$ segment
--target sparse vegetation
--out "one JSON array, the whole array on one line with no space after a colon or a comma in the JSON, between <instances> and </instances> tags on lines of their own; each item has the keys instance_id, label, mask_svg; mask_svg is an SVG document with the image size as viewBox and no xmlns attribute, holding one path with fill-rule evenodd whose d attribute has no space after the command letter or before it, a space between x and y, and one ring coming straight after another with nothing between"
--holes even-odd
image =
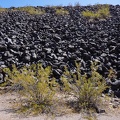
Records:
<instances>
[{"instance_id":1,"label":"sparse vegetation","mask_svg":"<svg viewBox=\"0 0 120 120\"><path fill-rule=\"evenodd\" d=\"M70 13L68 11L63 8L57 8L56 10L56 14L59 15L68 15Z\"/></svg>"},{"instance_id":2,"label":"sparse vegetation","mask_svg":"<svg viewBox=\"0 0 120 120\"><path fill-rule=\"evenodd\" d=\"M36 114L37 113L50 112L50 106L52 106L53 102L53 98L55 94L54 87L52 87L56 84L54 78L50 78L51 73L51 69L52 68L48 67L44 69L41 64L34 64L29 67L24 67L19 70L18 70L14 64L13 69L11 72L9 68L5 68L4 71L9 75L6 78L6 80L11 82L12 83L12 87L16 90L16 86L17 88L17 90L21 96L21 97L25 97L25 101L23 102L22 100L21 106L20 108L21 112L25 112L29 110L34 113ZM19 91L18 89L19 87Z\"/></svg>"},{"instance_id":3,"label":"sparse vegetation","mask_svg":"<svg viewBox=\"0 0 120 120\"><path fill-rule=\"evenodd\" d=\"M35 14L36 15L40 15L45 14L45 11L40 9L37 9L31 6L28 6L24 7L20 7L12 9L12 11L23 11L33 15ZM6 12L8 9L0 7L0 14L2 12Z\"/></svg>"},{"instance_id":4,"label":"sparse vegetation","mask_svg":"<svg viewBox=\"0 0 120 120\"><path fill-rule=\"evenodd\" d=\"M5 8L0 7L0 14L2 12L6 12L8 10Z\"/></svg>"},{"instance_id":5,"label":"sparse vegetation","mask_svg":"<svg viewBox=\"0 0 120 120\"><path fill-rule=\"evenodd\" d=\"M22 7L16 8L16 10L28 12L27 13L34 15L32 14L36 14L40 15L45 14L45 11L44 10L40 10L36 9L35 8L30 6L25 6L27 7Z\"/></svg>"},{"instance_id":6,"label":"sparse vegetation","mask_svg":"<svg viewBox=\"0 0 120 120\"><path fill-rule=\"evenodd\" d=\"M98 9L97 11L91 11L87 10L82 12L82 15L85 17L92 19L96 19L96 18L100 19L104 19L110 16L110 14L109 5L97 5Z\"/></svg>"},{"instance_id":7,"label":"sparse vegetation","mask_svg":"<svg viewBox=\"0 0 120 120\"><path fill-rule=\"evenodd\" d=\"M100 95L101 97L102 93L106 88L107 87L104 79L97 71L97 68L96 63L92 63L91 68L91 76L89 79L86 74L82 75L80 69L80 64L76 63L76 71L77 72L73 73L70 71L65 67L65 71L63 75L62 74L61 79L63 82L64 90L69 93L73 93L75 97L77 100L77 104L76 108L77 110L84 109L86 110L93 109L97 110L98 104L100 100Z\"/></svg>"},{"instance_id":8,"label":"sparse vegetation","mask_svg":"<svg viewBox=\"0 0 120 120\"><path fill-rule=\"evenodd\" d=\"M41 64L34 64L28 67L24 67L18 70L14 64L13 67L12 72L9 68L5 68L4 71L9 75L7 76L6 77L6 82L10 81L9 82L14 90L18 91L18 92L21 96L25 98L25 99L21 101L21 106L19 110L22 112L31 111L36 114L37 113L43 113L50 112L51 108L56 100L55 93L56 88L55 86L59 87L57 83L55 82L55 78L51 78L50 75L52 74L50 66L44 69ZM75 111L86 110L90 110L92 109L97 111L98 105L100 105L101 96L103 91L107 88L104 78L97 72L97 67L96 63L92 63L91 68L91 77L88 78L86 74L82 75L81 72L80 68L80 64L76 62L76 72L72 72L66 67L65 66L65 71L61 77L62 83L63 81L63 86L61 86L61 90L65 91L69 96L71 93L74 98L74 101L72 98L72 102L76 105L71 107L73 107Z\"/></svg>"}]
</instances>

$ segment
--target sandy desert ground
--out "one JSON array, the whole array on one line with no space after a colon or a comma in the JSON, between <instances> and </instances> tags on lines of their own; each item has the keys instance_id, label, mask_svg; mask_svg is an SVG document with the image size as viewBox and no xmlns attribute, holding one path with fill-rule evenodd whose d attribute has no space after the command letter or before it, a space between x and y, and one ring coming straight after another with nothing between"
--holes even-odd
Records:
<instances>
[{"instance_id":1,"label":"sandy desert ground","mask_svg":"<svg viewBox=\"0 0 120 120\"><path fill-rule=\"evenodd\" d=\"M69 114L58 117L51 117L43 115L35 116L36 117L31 116L27 117L19 115L16 114L12 108L11 103L13 104L16 99L17 99L17 95L14 93L7 93L0 95L0 120L52 120L50 119L55 120L53 119L58 120L85 120L82 116L81 114ZM120 109L116 108L117 109L112 109L108 112L103 114L98 114L97 116L98 120L120 120Z\"/></svg>"}]
</instances>

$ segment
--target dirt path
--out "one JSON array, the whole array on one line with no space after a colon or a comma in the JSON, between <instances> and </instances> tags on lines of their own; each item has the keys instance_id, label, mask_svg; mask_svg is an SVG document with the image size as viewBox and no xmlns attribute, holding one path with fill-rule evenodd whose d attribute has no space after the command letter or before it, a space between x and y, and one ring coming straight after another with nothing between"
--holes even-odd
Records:
<instances>
[{"instance_id":1,"label":"dirt path","mask_svg":"<svg viewBox=\"0 0 120 120\"><path fill-rule=\"evenodd\" d=\"M56 120L84 120L81 115L82 114L72 114L59 117L54 118L50 117L50 118L45 116L44 114L42 117L42 115L34 117L30 116L32 117L28 117L17 115L12 108L12 105L10 105L14 103L15 100L16 102L17 96L15 93L7 93L5 94L0 95L0 120L50 120L50 119L52 120L53 118ZM99 120L120 120L120 108L119 110L111 111L111 113L107 114L101 114L97 115L98 119Z\"/></svg>"}]
</instances>

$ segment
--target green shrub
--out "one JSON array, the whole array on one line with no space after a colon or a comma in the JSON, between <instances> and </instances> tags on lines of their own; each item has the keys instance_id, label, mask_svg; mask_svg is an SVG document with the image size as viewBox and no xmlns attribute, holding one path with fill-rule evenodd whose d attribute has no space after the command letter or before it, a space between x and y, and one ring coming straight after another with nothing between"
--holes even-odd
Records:
<instances>
[{"instance_id":1,"label":"green shrub","mask_svg":"<svg viewBox=\"0 0 120 120\"><path fill-rule=\"evenodd\" d=\"M63 83L63 87L65 91L69 93L73 93L75 97L77 100L77 110L78 108L81 109L88 109L88 110L92 108L93 109L97 110L97 106L99 102L100 98L100 97L102 94L102 93L106 88L107 87L104 79L97 71L97 68L96 63L92 63L91 68L91 77L88 78L86 74L82 75L81 72L80 68L80 64L76 63L76 71L77 72L73 73L70 71L65 67L65 71L61 77L61 79Z\"/></svg>"},{"instance_id":2,"label":"green shrub","mask_svg":"<svg viewBox=\"0 0 120 120\"><path fill-rule=\"evenodd\" d=\"M92 11L87 10L82 12L82 15L85 17L93 19L97 18L100 19L106 18L110 16L110 14L109 5L97 5L98 9L98 10L94 12Z\"/></svg>"},{"instance_id":3,"label":"green shrub","mask_svg":"<svg viewBox=\"0 0 120 120\"><path fill-rule=\"evenodd\" d=\"M17 10L24 11L30 14L36 14L40 15L45 14L45 11L44 10L40 10L33 8L35 7L28 6L26 7L20 7L15 9Z\"/></svg>"},{"instance_id":4,"label":"green shrub","mask_svg":"<svg viewBox=\"0 0 120 120\"><path fill-rule=\"evenodd\" d=\"M63 8L57 8L56 10L56 14L59 15L68 15L70 13L68 11Z\"/></svg>"},{"instance_id":5,"label":"green shrub","mask_svg":"<svg viewBox=\"0 0 120 120\"><path fill-rule=\"evenodd\" d=\"M21 96L22 97L20 98L25 97L25 102L21 101L21 105L22 105L20 108L21 112L27 111L28 110L32 110L30 111L36 113L49 112L50 110L50 106L52 106L53 102L53 98L55 94L55 91L53 86L56 84L55 81L55 79L53 78L50 79L51 72L51 68L49 67L47 67L44 69L41 64L34 64L29 67L24 67L19 70L17 69L15 65L13 65L13 69L11 72L9 68L5 68L4 71L9 75L6 78L6 80L11 82L12 83L12 87L19 87L20 85L20 89L18 91Z\"/></svg>"}]
</instances>

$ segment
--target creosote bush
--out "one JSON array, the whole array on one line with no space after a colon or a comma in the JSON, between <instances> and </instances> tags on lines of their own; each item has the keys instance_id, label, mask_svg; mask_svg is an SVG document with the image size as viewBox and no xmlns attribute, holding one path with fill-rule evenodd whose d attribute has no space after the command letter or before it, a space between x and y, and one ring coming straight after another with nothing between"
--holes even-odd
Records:
<instances>
[{"instance_id":1,"label":"creosote bush","mask_svg":"<svg viewBox=\"0 0 120 120\"><path fill-rule=\"evenodd\" d=\"M89 77L85 74L81 74L80 65L80 64L76 62L76 70L77 71L73 72L66 67L64 72L61 76L61 81L63 84L62 86L57 86L59 85L54 81L56 81L54 77L53 79L51 76L52 74L50 65L49 67L43 68L41 64L33 64L30 66L26 67L26 66L18 70L14 64L12 70L8 68L4 68L4 72L7 73L6 80L7 83L11 84L12 88L17 91L22 96L19 98L26 98L23 100L21 100L21 103L20 112L26 112L30 110L31 112L35 114L42 113L47 113L51 111L51 107L53 110L54 103L56 100L55 93L56 95L56 90L60 87L61 87L60 90L62 90L68 94L69 96L72 92L73 99L72 100L75 104L76 105L72 107L77 111L80 110L88 110L93 109L97 111L100 104L101 97L102 93L107 87L106 83L104 79L97 71L97 63L92 61L91 66L91 76Z\"/></svg>"},{"instance_id":2,"label":"creosote bush","mask_svg":"<svg viewBox=\"0 0 120 120\"><path fill-rule=\"evenodd\" d=\"M57 8L56 10L56 14L59 15L68 15L70 13L68 11L63 8Z\"/></svg>"},{"instance_id":3,"label":"creosote bush","mask_svg":"<svg viewBox=\"0 0 120 120\"><path fill-rule=\"evenodd\" d=\"M91 11L87 10L82 12L82 15L85 17L92 19L96 19L96 18L100 19L104 19L110 16L110 14L109 5L97 5L98 9L97 11Z\"/></svg>"},{"instance_id":4,"label":"creosote bush","mask_svg":"<svg viewBox=\"0 0 120 120\"><path fill-rule=\"evenodd\" d=\"M69 68L65 67L65 71L61 77L61 79L63 83L63 90L67 92L68 93L73 93L77 101L77 104L76 109L82 109L86 110L93 109L97 111L98 104L103 91L107 88L104 78L97 72L97 68L96 63L92 63L91 68L91 77L88 78L86 74L82 75L81 72L80 68L80 64L76 63L76 72L74 73L67 69Z\"/></svg>"},{"instance_id":5,"label":"creosote bush","mask_svg":"<svg viewBox=\"0 0 120 120\"><path fill-rule=\"evenodd\" d=\"M27 7L22 7L16 8L16 10L23 11L33 15L33 14L38 15L36 14L40 15L45 14L45 11L44 10L40 10L36 9L35 8L30 6L25 6Z\"/></svg>"},{"instance_id":6,"label":"creosote bush","mask_svg":"<svg viewBox=\"0 0 120 120\"><path fill-rule=\"evenodd\" d=\"M5 68L4 71L9 75L6 78L7 81L10 81L13 87L14 88L18 87L21 89L17 90L21 96L21 97L25 97L25 101L22 103L21 104L20 111L22 112L26 112L30 110L31 110L31 112L36 114L37 113L49 112L50 110L50 106L54 105L53 104L53 98L55 94L54 86L56 85L55 79L54 78L50 78L51 72L51 68L49 67L47 67L44 69L41 64L34 64L28 67L24 67L18 70L14 64L13 67L12 72L9 68Z\"/></svg>"}]
</instances>

